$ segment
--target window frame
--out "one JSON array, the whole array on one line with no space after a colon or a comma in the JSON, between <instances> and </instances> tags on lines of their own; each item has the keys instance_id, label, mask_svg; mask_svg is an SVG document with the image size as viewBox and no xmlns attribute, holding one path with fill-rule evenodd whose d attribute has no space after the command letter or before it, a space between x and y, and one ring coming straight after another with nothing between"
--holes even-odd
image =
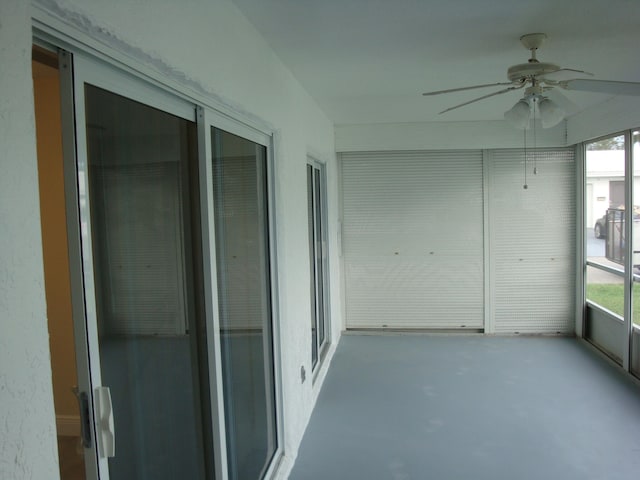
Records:
<instances>
[{"instance_id":1,"label":"window frame","mask_svg":"<svg viewBox=\"0 0 640 480\"><path fill-rule=\"evenodd\" d=\"M308 155L306 166L306 173L311 167L311 185L309 185L309 177L307 173L307 195L311 194L312 198L313 220L313 232L309 231L310 235L313 234L313 243L309 237L310 261L310 276L314 286L313 292L311 292L310 307L315 310L315 317L316 339L315 345L317 357L315 363L312 356L311 361L313 377L315 381L328 351L330 343L331 331L329 291L329 264L328 217L327 180L326 164ZM319 319L318 290L322 289L322 319ZM318 260L322 267L322 279L319 279L316 267ZM321 320L325 338L320 339L318 333ZM317 245L319 239L321 247L320 258L318 258ZM320 238L316 237L318 221L320 225ZM316 184L316 178L319 178L319 188ZM312 256L316 263L311 265ZM316 201L319 196L319 206ZM312 221L308 217L308 222Z\"/></svg>"},{"instance_id":2,"label":"window frame","mask_svg":"<svg viewBox=\"0 0 640 480\"><path fill-rule=\"evenodd\" d=\"M621 269L588 259L586 247L587 188L587 148L589 144L621 136L624 137L624 171L625 210L624 217L625 225L633 225L634 185L634 163L640 159L635 159L633 145L634 132L639 132L640 128L632 128L590 139L580 143L576 147L582 156L580 181L582 202L580 215L583 225L581 231L581 268L580 275L581 285L580 290L581 316L576 327L577 336L584 338L620 364L625 371L632 372L633 344L634 335L640 335L640 326L634 324L633 313L633 292L634 284L640 284L640 275L633 273L633 247L634 237L633 228L625 228L625 241L624 256L625 260ZM622 316L587 298L587 271L589 267L621 277L623 282L623 312ZM591 329L595 331L594 322L601 322L600 318L612 323L610 328L619 332L610 336L610 341L621 344L613 348L619 349L620 356L605 346L607 339L600 345Z\"/></svg>"}]
</instances>

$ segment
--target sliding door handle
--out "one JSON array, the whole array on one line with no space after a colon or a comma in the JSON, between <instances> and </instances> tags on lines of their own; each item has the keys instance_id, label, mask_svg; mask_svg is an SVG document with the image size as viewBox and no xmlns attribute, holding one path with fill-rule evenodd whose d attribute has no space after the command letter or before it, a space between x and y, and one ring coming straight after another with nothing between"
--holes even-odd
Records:
<instances>
[{"instance_id":1,"label":"sliding door handle","mask_svg":"<svg viewBox=\"0 0 640 480\"><path fill-rule=\"evenodd\" d=\"M115 457L115 437L113 413L110 391L109 387L96 387L95 392L96 407L98 415L97 424L98 450L99 456L103 458Z\"/></svg>"},{"instance_id":2,"label":"sliding door handle","mask_svg":"<svg viewBox=\"0 0 640 480\"><path fill-rule=\"evenodd\" d=\"M80 418L81 438L82 444L84 448L91 448L91 428L90 424L91 420L88 397L87 392L80 392L77 386L73 386L72 390L78 402L79 408Z\"/></svg>"}]
</instances>

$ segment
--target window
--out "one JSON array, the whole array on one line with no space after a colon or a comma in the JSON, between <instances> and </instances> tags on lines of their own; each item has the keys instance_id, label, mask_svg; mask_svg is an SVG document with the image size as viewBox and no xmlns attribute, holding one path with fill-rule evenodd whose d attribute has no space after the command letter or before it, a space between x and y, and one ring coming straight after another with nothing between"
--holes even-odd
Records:
<instances>
[{"instance_id":1,"label":"window","mask_svg":"<svg viewBox=\"0 0 640 480\"><path fill-rule=\"evenodd\" d=\"M327 319L328 315L327 288L328 271L327 266L327 252L325 204L326 206L325 191L325 167L315 162L307 165L308 220L309 240L310 274L311 316L312 358L312 367L315 369L324 347L327 343Z\"/></svg>"},{"instance_id":2,"label":"window","mask_svg":"<svg viewBox=\"0 0 640 480\"><path fill-rule=\"evenodd\" d=\"M587 143L585 149L585 170L586 174L585 205L585 229L587 266L586 275L586 297L589 302L596 304L621 318L624 318L625 224L625 139L623 134Z\"/></svg>"},{"instance_id":3,"label":"window","mask_svg":"<svg viewBox=\"0 0 640 480\"><path fill-rule=\"evenodd\" d=\"M585 144L585 242L586 252L585 287L587 304L584 336L621 364L624 369L639 374L640 368L640 282L640 192L640 166L637 162L640 151L640 131L628 131L600 139Z\"/></svg>"}]
</instances>

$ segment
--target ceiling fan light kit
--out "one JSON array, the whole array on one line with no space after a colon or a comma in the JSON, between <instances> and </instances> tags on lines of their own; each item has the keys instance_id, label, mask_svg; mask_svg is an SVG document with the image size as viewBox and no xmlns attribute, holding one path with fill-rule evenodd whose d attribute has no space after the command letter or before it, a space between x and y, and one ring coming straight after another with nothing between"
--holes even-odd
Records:
<instances>
[{"instance_id":1,"label":"ceiling fan light kit","mask_svg":"<svg viewBox=\"0 0 640 480\"><path fill-rule=\"evenodd\" d=\"M504 118L516 128L524 130L530 128L530 119L534 110L537 108L541 124L543 128L551 128L561 122L564 118L565 112L551 100L543 96L533 94L521 99L509 110L504 114Z\"/></svg>"},{"instance_id":2,"label":"ceiling fan light kit","mask_svg":"<svg viewBox=\"0 0 640 480\"><path fill-rule=\"evenodd\" d=\"M524 99L520 99L511 109L504 113L504 118L511 123L517 128L522 129L526 129L529 127L530 119L530 104Z\"/></svg>"},{"instance_id":3,"label":"ceiling fan light kit","mask_svg":"<svg viewBox=\"0 0 640 480\"><path fill-rule=\"evenodd\" d=\"M509 82L486 84L429 92L422 94L428 96L496 86L509 86L503 89L445 109L440 114L495 96L515 90L525 88L524 95L511 109L504 114L504 118L518 128L526 130L529 126L532 110L538 109L541 122L543 128L550 128L558 124L565 118L566 112L554 102L545 96L545 92L557 88L572 91L582 91L602 93L614 95L640 95L640 82L628 82L574 78L565 80L557 79L568 74L573 75L592 76L592 74L582 70L567 68L548 62L540 62L537 58L537 50L548 37L543 33L534 33L521 36L519 41L532 53L527 63L514 65L508 68L507 75Z\"/></svg>"},{"instance_id":4,"label":"ceiling fan light kit","mask_svg":"<svg viewBox=\"0 0 640 480\"><path fill-rule=\"evenodd\" d=\"M541 122L543 128L551 128L560 123L564 118L565 112L560 108L552 101L546 97L542 97L538 103L538 108L540 116Z\"/></svg>"}]
</instances>

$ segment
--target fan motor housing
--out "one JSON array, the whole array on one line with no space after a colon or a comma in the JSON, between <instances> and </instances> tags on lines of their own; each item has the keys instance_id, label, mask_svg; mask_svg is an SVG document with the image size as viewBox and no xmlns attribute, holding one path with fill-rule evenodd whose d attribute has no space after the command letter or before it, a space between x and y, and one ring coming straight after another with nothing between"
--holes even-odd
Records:
<instances>
[{"instance_id":1,"label":"fan motor housing","mask_svg":"<svg viewBox=\"0 0 640 480\"><path fill-rule=\"evenodd\" d=\"M560 70L559 66L555 64L544 62L533 62L529 63L519 64L509 67L507 74L509 81L519 81L524 79L547 74Z\"/></svg>"}]
</instances>

